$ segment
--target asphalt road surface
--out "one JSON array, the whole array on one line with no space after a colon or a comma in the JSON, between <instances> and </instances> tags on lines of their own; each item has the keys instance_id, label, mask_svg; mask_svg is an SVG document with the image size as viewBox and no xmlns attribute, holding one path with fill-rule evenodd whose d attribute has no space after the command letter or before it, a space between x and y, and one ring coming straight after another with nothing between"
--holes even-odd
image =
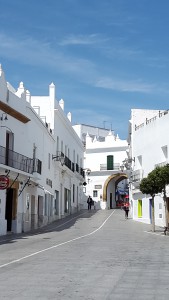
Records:
<instances>
[{"instance_id":1,"label":"asphalt road surface","mask_svg":"<svg viewBox=\"0 0 169 300\"><path fill-rule=\"evenodd\" d=\"M151 230L151 225L136 222L131 219L125 220L124 215L124 211L120 210L90 211L85 210L54 223L41 229L28 234L12 235L0 238L0 299L25 300L43 299L58 300L79 300L83 299L88 300L114 300L118 299L125 300L150 300L169 300L169 235L165 236L159 227L154 234Z\"/></svg>"}]
</instances>

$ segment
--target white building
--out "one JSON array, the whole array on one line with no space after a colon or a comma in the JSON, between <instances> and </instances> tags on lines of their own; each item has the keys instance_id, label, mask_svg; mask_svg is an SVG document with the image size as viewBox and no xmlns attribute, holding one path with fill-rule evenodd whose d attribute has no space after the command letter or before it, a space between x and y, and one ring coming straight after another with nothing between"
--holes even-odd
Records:
<instances>
[{"instance_id":1,"label":"white building","mask_svg":"<svg viewBox=\"0 0 169 300\"><path fill-rule=\"evenodd\" d=\"M90 195L96 203L96 208L107 209L116 208L119 198L119 193L122 193L124 195L128 193L128 187L127 189L128 181L128 177L127 173L122 172L121 168L123 161L127 158L127 154L128 144L126 140L120 140L118 136L119 135L115 136L114 132L103 128L99 128L87 125L82 124L73 126L80 138L82 139L85 146L85 152L84 165L86 173L86 181L87 185L83 188L86 195L84 199L84 207L86 207L86 198Z\"/></svg>"},{"instance_id":2,"label":"white building","mask_svg":"<svg viewBox=\"0 0 169 300\"><path fill-rule=\"evenodd\" d=\"M84 181L84 174L83 170L84 158L84 148L82 142L72 127L71 120L71 113L69 112L66 117L64 113L64 100L57 101L55 94L55 85L52 83L49 87L49 96L31 96L30 101L33 108L37 111L40 118L44 120L45 124L52 133L55 141L55 146L52 156L50 152L48 154L48 159L54 163L54 167L55 175L54 173L55 193L58 200L60 196L65 201L60 201L59 211L61 216L81 209L82 205L83 190L82 185ZM60 164L60 158L64 156L64 165Z\"/></svg>"},{"instance_id":3,"label":"white building","mask_svg":"<svg viewBox=\"0 0 169 300\"><path fill-rule=\"evenodd\" d=\"M131 117L129 129L129 138L128 142L130 143L131 170L132 172L130 180L130 194L131 204L133 219L139 221L147 223L151 223L152 214L151 209L151 196L142 194L139 189L139 185L142 178L147 177L148 173L152 171L157 165L162 166L169 162L168 161L169 137L167 133L168 132L169 116L168 111L149 110L139 109L131 109ZM155 198L155 224L159 226L164 226L165 222L165 213L163 199L163 194L158 194ZM169 192L167 189L167 195L169 198ZM169 212L169 206L168 209Z\"/></svg>"},{"instance_id":4,"label":"white building","mask_svg":"<svg viewBox=\"0 0 169 300\"><path fill-rule=\"evenodd\" d=\"M16 91L6 80L1 65L0 67L0 235L4 235L8 232L24 232L39 227L80 209L83 193L82 189L83 177L83 144L73 129L70 120L70 115L65 116L63 110L63 101L59 104L55 98L55 87L52 83L49 88L49 96L45 97L31 97L30 93L24 87L22 81ZM9 182L5 190L3 184L4 179Z\"/></svg>"}]
</instances>

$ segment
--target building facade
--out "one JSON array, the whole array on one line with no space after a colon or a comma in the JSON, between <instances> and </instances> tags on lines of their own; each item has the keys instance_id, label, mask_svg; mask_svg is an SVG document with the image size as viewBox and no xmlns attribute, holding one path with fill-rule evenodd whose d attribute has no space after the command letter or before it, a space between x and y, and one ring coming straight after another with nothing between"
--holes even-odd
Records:
<instances>
[{"instance_id":1,"label":"building facade","mask_svg":"<svg viewBox=\"0 0 169 300\"><path fill-rule=\"evenodd\" d=\"M70 120L71 115L65 116L63 109L63 100L59 103L55 98L55 87L53 83L49 87L49 95L45 97L32 97L29 91L25 89L24 85L21 81L16 91L5 79L5 75L0 65L0 235L4 235L9 232L19 233L28 231L39 227L54 221L80 209L83 195L83 191L82 184L84 180L83 165L83 144L73 129ZM7 186L3 185L6 180Z\"/></svg>"},{"instance_id":2,"label":"building facade","mask_svg":"<svg viewBox=\"0 0 169 300\"><path fill-rule=\"evenodd\" d=\"M121 201L126 200L128 193L128 176L121 168L123 162L127 157L128 144L126 140L122 140L110 130L104 129L82 124L83 125L79 125L73 126L79 136L83 141L85 149L84 165L85 169L86 181L86 185L84 188L84 193L87 197L84 197L84 207L87 207L86 200L89 194L96 203L96 208L106 209L110 209L114 208L119 207Z\"/></svg>"},{"instance_id":3,"label":"building facade","mask_svg":"<svg viewBox=\"0 0 169 300\"><path fill-rule=\"evenodd\" d=\"M129 165L130 177L130 192L131 210L134 221L135 220L143 222L150 224L152 220L151 201L151 195L143 195L138 188L142 178L146 177L156 166L163 166L168 163L168 159L169 139L167 134L169 121L169 116L168 111L149 110L139 109L131 109L131 117L129 129L129 137L128 141L130 145L130 159L131 164ZM161 194L156 195L154 200L155 210L155 224L159 226L164 226L165 222L165 211L163 198L163 194L159 193ZM167 197L169 197L169 190L167 187Z\"/></svg>"}]
</instances>

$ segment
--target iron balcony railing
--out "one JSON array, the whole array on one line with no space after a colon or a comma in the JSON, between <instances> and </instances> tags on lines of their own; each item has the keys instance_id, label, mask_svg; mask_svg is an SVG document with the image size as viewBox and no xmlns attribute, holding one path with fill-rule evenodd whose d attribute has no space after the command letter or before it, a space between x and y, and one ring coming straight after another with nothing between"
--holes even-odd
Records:
<instances>
[{"instance_id":1,"label":"iron balcony railing","mask_svg":"<svg viewBox=\"0 0 169 300\"><path fill-rule=\"evenodd\" d=\"M76 173L77 172L84 177L85 176L84 171L81 167L78 166L80 165L73 163L66 155L65 158L65 166L67 166L73 173L76 169Z\"/></svg>"},{"instance_id":2,"label":"iron balcony railing","mask_svg":"<svg viewBox=\"0 0 169 300\"><path fill-rule=\"evenodd\" d=\"M72 167L71 169L72 164L71 160L66 156L65 157L65 164L71 171Z\"/></svg>"},{"instance_id":3,"label":"iron balcony railing","mask_svg":"<svg viewBox=\"0 0 169 300\"><path fill-rule=\"evenodd\" d=\"M33 172L38 172L36 173L41 174L42 170L42 161L41 161L38 159L34 159L33 162L34 162L33 165Z\"/></svg>"},{"instance_id":4,"label":"iron balcony railing","mask_svg":"<svg viewBox=\"0 0 169 300\"><path fill-rule=\"evenodd\" d=\"M79 166L76 162L76 170L75 168L76 172L80 173L79 172Z\"/></svg>"},{"instance_id":5,"label":"iron balcony railing","mask_svg":"<svg viewBox=\"0 0 169 300\"><path fill-rule=\"evenodd\" d=\"M73 173L75 170L75 165L72 161L72 168L71 169Z\"/></svg>"},{"instance_id":6,"label":"iron balcony railing","mask_svg":"<svg viewBox=\"0 0 169 300\"><path fill-rule=\"evenodd\" d=\"M25 172L31 174L34 172L41 174L42 161L41 163L41 161L37 159L33 159L25 156L14 151L6 148L2 146L0 146L0 164L2 164Z\"/></svg>"}]
</instances>

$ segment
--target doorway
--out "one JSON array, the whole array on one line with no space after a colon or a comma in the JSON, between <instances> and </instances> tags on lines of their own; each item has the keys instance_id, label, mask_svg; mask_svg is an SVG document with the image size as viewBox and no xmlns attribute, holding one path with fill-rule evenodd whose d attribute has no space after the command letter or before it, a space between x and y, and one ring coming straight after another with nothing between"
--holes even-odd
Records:
<instances>
[{"instance_id":1,"label":"doorway","mask_svg":"<svg viewBox=\"0 0 169 300\"><path fill-rule=\"evenodd\" d=\"M110 193L110 209L112 209L112 193Z\"/></svg>"},{"instance_id":2,"label":"doorway","mask_svg":"<svg viewBox=\"0 0 169 300\"><path fill-rule=\"evenodd\" d=\"M35 196L33 195L31 195L31 229L37 228L36 227L36 221L35 206Z\"/></svg>"},{"instance_id":3,"label":"doorway","mask_svg":"<svg viewBox=\"0 0 169 300\"><path fill-rule=\"evenodd\" d=\"M5 218L7 221L7 231L10 232L11 232L12 228L12 223L13 207L13 194L14 196L13 189L11 188L9 189L7 189L6 200L6 205Z\"/></svg>"},{"instance_id":4,"label":"doorway","mask_svg":"<svg viewBox=\"0 0 169 300\"><path fill-rule=\"evenodd\" d=\"M43 196L40 196L39 194L38 199L38 206L37 210L38 218L38 227L42 226L43 222L43 199L44 201Z\"/></svg>"}]
</instances>

